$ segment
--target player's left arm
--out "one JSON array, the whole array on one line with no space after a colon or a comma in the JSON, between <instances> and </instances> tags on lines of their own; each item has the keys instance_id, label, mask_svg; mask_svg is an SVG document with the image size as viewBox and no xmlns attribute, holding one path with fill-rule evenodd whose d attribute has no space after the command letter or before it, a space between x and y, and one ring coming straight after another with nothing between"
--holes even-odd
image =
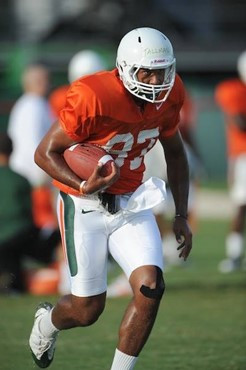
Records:
<instances>
[{"instance_id":1,"label":"player's left arm","mask_svg":"<svg viewBox=\"0 0 246 370\"><path fill-rule=\"evenodd\" d=\"M173 224L173 230L177 240L180 245L178 248L180 251L180 257L183 257L185 261L190 253L192 246L192 233L187 220L188 210L189 178L189 172L188 163L185 150L179 130L173 136L159 139L164 149L167 166L167 170L168 182L173 195L176 211L176 212Z\"/></svg>"}]
</instances>

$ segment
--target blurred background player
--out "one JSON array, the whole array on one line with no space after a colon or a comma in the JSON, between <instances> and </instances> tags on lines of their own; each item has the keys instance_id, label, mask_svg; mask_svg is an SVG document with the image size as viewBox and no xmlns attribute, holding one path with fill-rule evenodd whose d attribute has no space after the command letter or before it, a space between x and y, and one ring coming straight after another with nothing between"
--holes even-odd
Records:
<instances>
[{"instance_id":1,"label":"blurred background player","mask_svg":"<svg viewBox=\"0 0 246 370\"><path fill-rule=\"evenodd\" d=\"M61 110L65 107L66 97L67 92L71 83L79 78L88 74L96 73L97 72L106 69L105 64L101 56L96 52L92 50L83 50L75 54L71 59L68 65L68 78L69 84L59 87L52 91L49 97L49 101L52 109L52 111L56 118L58 117Z\"/></svg>"},{"instance_id":2,"label":"blurred background player","mask_svg":"<svg viewBox=\"0 0 246 370\"><path fill-rule=\"evenodd\" d=\"M239 78L227 80L218 84L215 91L215 98L217 103L225 115L227 144L228 166L228 180L230 191L230 195L235 208L235 214L231 223L231 229L226 239L225 249L226 255L226 259L222 260L219 265L219 270L224 273L229 273L241 267L243 256L244 238L246 211L246 50L239 57L237 63Z\"/></svg>"},{"instance_id":3,"label":"blurred background player","mask_svg":"<svg viewBox=\"0 0 246 370\"><path fill-rule=\"evenodd\" d=\"M31 64L26 67L21 78L23 94L15 103L10 113L8 128L8 133L13 143L13 153L10 161L10 165L13 170L26 177L30 183L32 187L33 213L36 226L42 228L47 231L52 230L57 226L56 218L54 210L52 194L50 185L51 181L48 175L35 164L34 159L34 153L41 140L50 127L54 119L48 102L46 97L48 93L50 85L48 69L43 65L39 64Z\"/></svg>"},{"instance_id":4,"label":"blurred background player","mask_svg":"<svg viewBox=\"0 0 246 370\"><path fill-rule=\"evenodd\" d=\"M34 223L32 211L31 187L27 179L10 168L9 162L13 147L11 139L4 133L0 133L0 190L1 194L0 211L0 292L11 293L9 292L20 293L27 291L27 280L25 274L26 270L25 261L26 257L30 257L36 261L46 264L53 262L55 258L55 249L60 238L58 230L55 231L48 236L44 235Z\"/></svg>"},{"instance_id":5,"label":"blurred background player","mask_svg":"<svg viewBox=\"0 0 246 370\"><path fill-rule=\"evenodd\" d=\"M32 188L32 212L35 224L42 234L44 238L48 238L54 233L59 236L57 221L54 203L54 191L51 185L51 180L49 176L34 163L34 153L41 140L53 123L54 119L47 97L50 87L50 77L48 69L45 65L37 63L32 63L25 67L21 76L21 82L23 93L15 103L10 113L8 125L8 134L12 140L13 144L13 152L10 161L10 166L14 171L27 178ZM30 277L29 286L30 292L34 294L46 294L50 289L50 284L57 283L58 277L57 266L55 272L52 267L51 271L35 269ZM60 236L57 240L57 248L60 243Z\"/></svg>"},{"instance_id":6,"label":"blurred background player","mask_svg":"<svg viewBox=\"0 0 246 370\"><path fill-rule=\"evenodd\" d=\"M71 83L79 78L88 74L92 74L105 69L106 68L105 63L100 54L92 50L83 50L76 53L71 59L68 64L68 81L70 83L56 88L53 90L49 96L49 101L53 114L57 119L61 110L65 107L66 99L66 95L68 90ZM70 282L68 269L66 264L62 256L60 256L61 261L60 268L60 279L58 287L58 291L62 294L70 293Z\"/></svg>"}]
</instances>

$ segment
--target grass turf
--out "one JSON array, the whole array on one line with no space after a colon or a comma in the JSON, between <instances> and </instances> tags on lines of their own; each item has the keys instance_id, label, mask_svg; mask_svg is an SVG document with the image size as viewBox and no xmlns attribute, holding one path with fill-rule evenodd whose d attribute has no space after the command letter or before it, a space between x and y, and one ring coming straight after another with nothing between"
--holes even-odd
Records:
<instances>
[{"instance_id":1,"label":"grass turf","mask_svg":"<svg viewBox=\"0 0 246 370\"><path fill-rule=\"evenodd\" d=\"M194 239L194 247L190 259L184 267L175 268L166 274L167 289L161 304L159 314L154 328L137 364L136 369L143 370L246 370L246 323L245 310L246 306L245 289L245 272L239 272L227 275L222 275L217 272L217 265L224 252L224 239L228 226L226 221L201 221L198 232ZM56 370L109 370L117 339L118 326L129 298L118 298L108 299L106 309L96 324L87 328L65 331L60 334L54 362L49 369ZM28 339L32 325L35 308L40 301L47 300L55 303L57 297L36 297L25 295L19 297L0 297L0 370L32 370L36 368L31 358L28 345Z\"/></svg>"}]
</instances>

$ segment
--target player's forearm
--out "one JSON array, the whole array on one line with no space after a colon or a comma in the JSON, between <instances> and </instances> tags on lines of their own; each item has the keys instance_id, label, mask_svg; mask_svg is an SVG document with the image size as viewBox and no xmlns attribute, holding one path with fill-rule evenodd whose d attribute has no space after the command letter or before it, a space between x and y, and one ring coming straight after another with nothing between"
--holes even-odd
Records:
<instances>
[{"instance_id":1,"label":"player's forearm","mask_svg":"<svg viewBox=\"0 0 246 370\"><path fill-rule=\"evenodd\" d=\"M51 128L40 143L36 149L34 159L37 165L41 168L50 176L54 179L59 181L75 189L79 189L80 184L81 180L68 166L65 161L63 157L63 153L65 149L73 144L73 141L64 134L58 123L53 124Z\"/></svg>"},{"instance_id":2,"label":"player's forearm","mask_svg":"<svg viewBox=\"0 0 246 370\"><path fill-rule=\"evenodd\" d=\"M42 153L38 148L35 153L35 161L37 165L41 168L50 176L54 179L61 182L66 185L78 190L82 179L81 179L73 172L70 169L67 165L63 157L60 153L52 152Z\"/></svg>"}]
</instances>

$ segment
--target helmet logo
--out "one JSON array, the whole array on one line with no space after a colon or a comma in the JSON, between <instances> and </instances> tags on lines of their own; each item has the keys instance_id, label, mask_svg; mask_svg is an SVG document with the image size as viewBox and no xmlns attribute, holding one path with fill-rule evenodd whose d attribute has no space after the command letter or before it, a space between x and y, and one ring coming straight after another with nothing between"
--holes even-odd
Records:
<instances>
[{"instance_id":1,"label":"helmet logo","mask_svg":"<svg viewBox=\"0 0 246 370\"><path fill-rule=\"evenodd\" d=\"M167 59L154 59L153 61L152 59L150 63L153 64L162 63L166 63L170 61Z\"/></svg>"},{"instance_id":2,"label":"helmet logo","mask_svg":"<svg viewBox=\"0 0 246 370\"><path fill-rule=\"evenodd\" d=\"M156 54L167 53L171 52L169 50L169 48L162 47L160 48L145 48L144 51L145 56L147 56L151 54Z\"/></svg>"}]
</instances>

